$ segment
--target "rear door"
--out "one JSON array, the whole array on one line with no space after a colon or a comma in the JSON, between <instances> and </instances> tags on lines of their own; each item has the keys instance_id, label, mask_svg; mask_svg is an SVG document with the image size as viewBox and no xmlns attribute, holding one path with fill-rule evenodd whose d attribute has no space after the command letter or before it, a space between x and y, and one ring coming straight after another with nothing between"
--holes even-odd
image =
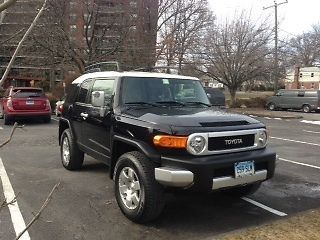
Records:
<instances>
[{"instance_id":1,"label":"rear door","mask_svg":"<svg viewBox=\"0 0 320 240\"><path fill-rule=\"evenodd\" d=\"M86 137L87 136L83 136L82 131L82 122L86 120L85 115L87 111L89 104L88 105L87 100L89 93L90 89L93 83L93 79L88 79L84 81L83 81L80 86L77 95L75 99L75 103L71 106L69 107L68 111L72 112L69 115L71 119L74 130L77 134L76 138L78 143L82 148L86 145L84 144Z\"/></svg>"}]
</instances>

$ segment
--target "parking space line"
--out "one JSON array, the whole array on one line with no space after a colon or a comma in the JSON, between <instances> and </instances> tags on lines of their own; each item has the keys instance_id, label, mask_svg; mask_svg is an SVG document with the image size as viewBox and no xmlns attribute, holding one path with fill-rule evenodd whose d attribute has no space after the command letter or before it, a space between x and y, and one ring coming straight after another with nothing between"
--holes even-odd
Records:
<instances>
[{"instance_id":1,"label":"parking space line","mask_svg":"<svg viewBox=\"0 0 320 240\"><path fill-rule=\"evenodd\" d=\"M260 203L254 200L250 199L246 197L242 197L241 199L263 209L272 213L278 216L283 217L288 215L285 213L274 209Z\"/></svg>"},{"instance_id":2,"label":"parking space line","mask_svg":"<svg viewBox=\"0 0 320 240\"><path fill-rule=\"evenodd\" d=\"M3 127L0 127L0 130L3 130Z\"/></svg>"},{"instance_id":3,"label":"parking space line","mask_svg":"<svg viewBox=\"0 0 320 240\"><path fill-rule=\"evenodd\" d=\"M289 139L274 137L270 137L271 139L275 139L280 140L292 142L304 144L316 146L320 146L320 144L312 143L301 141Z\"/></svg>"},{"instance_id":4,"label":"parking space line","mask_svg":"<svg viewBox=\"0 0 320 240\"><path fill-rule=\"evenodd\" d=\"M311 133L319 134L320 132L312 131L307 130L303 130L304 132Z\"/></svg>"},{"instance_id":5,"label":"parking space line","mask_svg":"<svg viewBox=\"0 0 320 240\"><path fill-rule=\"evenodd\" d=\"M308 164L303 163L290 160L282 158L279 158L279 160L292 163L295 164L309 167L313 168L320 169L320 167L318 166L316 166Z\"/></svg>"},{"instance_id":6,"label":"parking space line","mask_svg":"<svg viewBox=\"0 0 320 240\"><path fill-rule=\"evenodd\" d=\"M11 218L16 235L17 236L26 228L26 224L25 223L22 215L19 208L17 200L13 203L8 205L9 213L10 211ZM5 200L9 201L13 200L16 196L13 189L6 171L3 164L1 157L0 159L0 178L2 182L3 189ZM21 236L20 240L30 240L30 237L28 231L27 231Z\"/></svg>"},{"instance_id":7,"label":"parking space line","mask_svg":"<svg viewBox=\"0 0 320 240\"><path fill-rule=\"evenodd\" d=\"M51 117L51 119L58 122L60 120L52 117Z\"/></svg>"}]
</instances>

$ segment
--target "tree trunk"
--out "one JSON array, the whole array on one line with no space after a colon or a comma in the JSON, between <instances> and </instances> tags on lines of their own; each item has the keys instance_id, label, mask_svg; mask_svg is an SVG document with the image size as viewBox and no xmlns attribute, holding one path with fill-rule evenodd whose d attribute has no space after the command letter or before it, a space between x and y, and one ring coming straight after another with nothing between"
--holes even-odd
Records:
<instances>
[{"instance_id":1,"label":"tree trunk","mask_svg":"<svg viewBox=\"0 0 320 240\"><path fill-rule=\"evenodd\" d=\"M229 90L230 95L231 99L230 98L231 102L230 103L230 107L234 107L236 103L236 89L228 88Z\"/></svg>"}]
</instances>

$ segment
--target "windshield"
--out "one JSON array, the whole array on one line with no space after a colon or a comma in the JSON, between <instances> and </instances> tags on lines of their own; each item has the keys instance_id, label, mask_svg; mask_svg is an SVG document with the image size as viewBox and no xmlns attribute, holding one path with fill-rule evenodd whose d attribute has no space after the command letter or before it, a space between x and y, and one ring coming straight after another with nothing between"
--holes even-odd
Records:
<instances>
[{"instance_id":1,"label":"windshield","mask_svg":"<svg viewBox=\"0 0 320 240\"><path fill-rule=\"evenodd\" d=\"M200 103L209 104L209 101L201 84L198 80L162 78L152 78L130 77L124 77L122 87L122 103L127 104L133 103L170 104L176 104L180 106L184 106L184 104Z\"/></svg>"}]
</instances>

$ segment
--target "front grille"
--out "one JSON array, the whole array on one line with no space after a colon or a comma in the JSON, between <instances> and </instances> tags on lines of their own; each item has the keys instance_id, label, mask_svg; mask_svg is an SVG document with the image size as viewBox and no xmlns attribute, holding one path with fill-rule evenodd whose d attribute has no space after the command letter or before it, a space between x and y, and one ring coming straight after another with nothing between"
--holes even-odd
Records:
<instances>
[{"instance_id":1,"label":"front grille","mask_svg":"<svg viewBox=\"0 0 320 240\"><path fill-rule=\"evenodd\" d=\"M234 149L244 148L253 146L255 141L255 135L253 134L249 134L245 135L230 136L214 137L209 137L208 142L208 150L211 151L227 150Z\"/></svg>"}]
</instances>

